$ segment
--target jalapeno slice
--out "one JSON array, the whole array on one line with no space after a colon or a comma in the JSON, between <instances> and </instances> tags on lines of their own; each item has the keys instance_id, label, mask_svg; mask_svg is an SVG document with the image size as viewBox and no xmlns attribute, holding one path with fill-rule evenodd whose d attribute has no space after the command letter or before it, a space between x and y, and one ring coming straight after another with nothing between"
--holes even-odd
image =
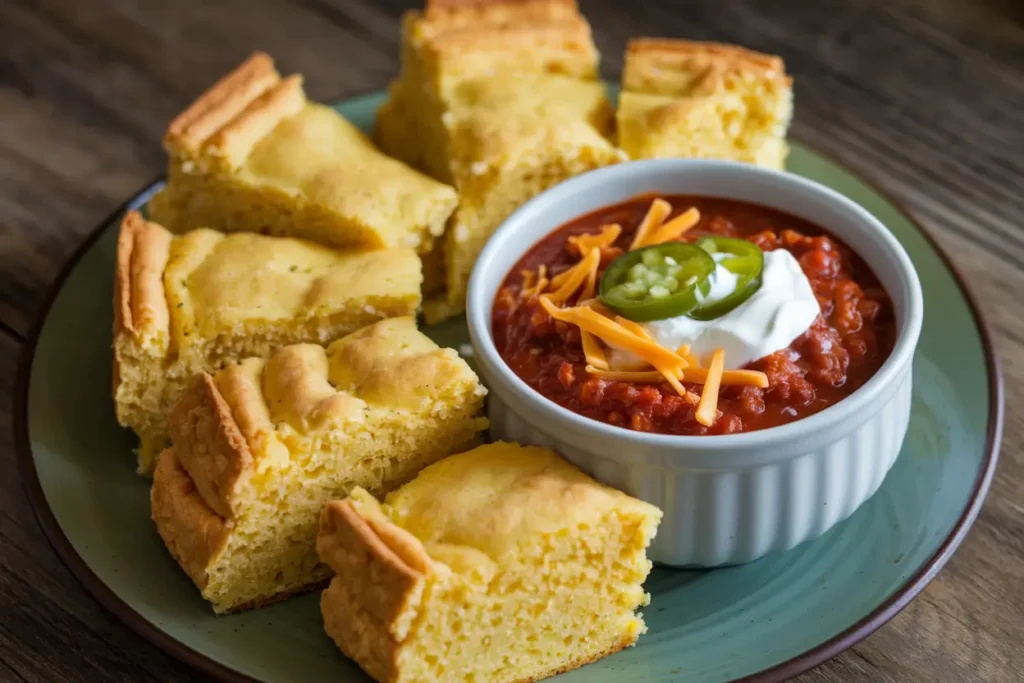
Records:
<instances>
[{"instance_id":1,"label":"jalapeno slice","mask_svg":"<svg viewBox=\"0 0 1024 683\"><path fill-rule=\"evenodd\" d=\"M602 303L624 317L638 323L669 318L688 313L698 305L696 290L699 286L704 295L708 290L708 276L715 270L715 262L707 251L688 243L668 242L627 252L610 263L601 277L599 292Z\"/></svg>"},{"instance_id":2,"label":"jalapeno slice","mask_svg":"<svg viewBox=\"0 0 1024 683\"><path fill-rule=\"evenodd\" d=\"M762 281L761 275L764 264L764 254L758 246L748 240L716 236L708 236L697 241L697 246L712 255L721 254L726 255L717 259L719 264L738 276L736 287L732 293L715 301L700 302L688 313L694 320L708 321L724 315L742 304L760 288Z\"/></svg>"}]
</instances>

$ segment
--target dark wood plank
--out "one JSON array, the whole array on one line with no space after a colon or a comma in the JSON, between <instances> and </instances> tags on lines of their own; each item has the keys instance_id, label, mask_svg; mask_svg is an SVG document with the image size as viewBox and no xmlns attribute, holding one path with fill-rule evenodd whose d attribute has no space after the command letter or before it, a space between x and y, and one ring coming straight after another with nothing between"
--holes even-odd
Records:
<instances>
[{"instance_id":1,"label":"dark wood plank","mask_svg":"<svg viewBox=\"0 0 1024 683\"><path fill-rule=\"evenodd\" d=\"M0 335L0 454L0 521L0 680L19 680L28 683L61 683L73 681L129 680L141 682L183 680L198 680L196 674L128 631L85 592L56 556L43 536L22 490L13 456L11 418L14 375L19 345L7 335Z\"/></svg>"},{"instance_id":2,"label":"dark wood plank","mask_svg":"<svg viewBox=\"0 0 1024 683\"><path fill-rule=\"evenodd\" d=\"M61 264L89 230L130 193L160 173L164 162L158 141L167 120L206 85L257 47L273 53L285 69L305 72L311 96L325 99L383 86L397 69L398 17L410 3L403 0L286 0L152 1L13 0L0 4L0 303L0 453L10 453L10 406L15 353ZM594 27L608 77L618 77L625 40L632 35L673 35L735 42L781 54L797 78L795 135L865 171L903 200L951 253L985 300L1003 355L1009 406L1024 402L1024 236L1020 228L1024 197L1019 188L1024 172L1024 6L1014 0L855 0L761 3L750 0L711 0L638 3L580 0ZM1013 410L1007 416L1002 462L985 509L963 547L921 597L876 635L799 680L807 682L1017 681L1024 665L1024 506L1024 416ZM202 679L122 627L82 590L51 551L29 511L10 457L0 461L0 680L47 681L133 680L158 681Z\"/></svg>"}]
</instances>

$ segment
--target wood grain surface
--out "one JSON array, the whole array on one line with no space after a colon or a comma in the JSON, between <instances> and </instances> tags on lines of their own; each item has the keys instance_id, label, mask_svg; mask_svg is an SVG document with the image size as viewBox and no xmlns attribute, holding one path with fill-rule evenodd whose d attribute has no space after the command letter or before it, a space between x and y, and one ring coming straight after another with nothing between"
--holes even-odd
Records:
<instances>
[{"instance_id":1,"label":"wood grain surface","mask_svg":"<svg viewBox=\"0 0 1024 683\"><path fill-rule=\"evenodd\" d=\"M866 641L799 679L802 683L853 682L1024 681L1024 419L1014 408L1024 400L1024 6L1019 0L853 0L773 2L730 0L581 0L604 56L604 74L617 78L627 36L670 35L735 42L782 55L796 80L796 136L837 156L891 190L942 243L983 301L1002 356L1008 409L1002 457L988 501L967 540L936 580L904 612ZM63 567L40 532L21 488L11 452L11 403L17 354L61 265L89 231L130 194L163 171L164 158L158 142L167 121L203 88L258 46L276 56L285 70L305 72L311 97L328 100L382 86L397 72L399 0L195 0L3 0L0 4L0 630L0 681L183 681L203 678L133 634L102 609Z\"/></svg>"}]
</instances>

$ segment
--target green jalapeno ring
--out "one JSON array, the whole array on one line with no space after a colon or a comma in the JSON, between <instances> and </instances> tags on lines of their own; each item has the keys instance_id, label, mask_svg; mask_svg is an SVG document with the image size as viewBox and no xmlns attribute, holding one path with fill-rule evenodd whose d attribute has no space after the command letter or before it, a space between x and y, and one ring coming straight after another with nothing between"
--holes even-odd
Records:
<instances>
[{"instance_id":1,"label":"green jalapeno ring","mask_svg":"<svg viewBox=\"0 0 1024 683\"><path fill-rule=\"evenodd\" d=\"M762 273L764 265L764 253L758 246L747 240L717 236L711 236L698 239L697 246L711 254L725 253L730 255L717 262L738 276L736 287L732 293L716 301L699 304L690 311L688 315L695 320L706 321L714 319L726 314L746 301L759 289L762 283Z\"/></svg>"},{"instance_id":2,"label":"green jalapeno ring","mask_svg":"<svg viewBox=\"0 0 1024 683\"><path fill-rule=\"evenodd\" d=\"M638 249L623 254L610 263L601 277L599 292L602 303L625 318L637 322L646 322L674 317L688 313L698 305L697 287L705 296L709 290L708 278L715 268L715 261L706 251L692 244L680 242L669 242Z\"/></svg>"}]
</instances>

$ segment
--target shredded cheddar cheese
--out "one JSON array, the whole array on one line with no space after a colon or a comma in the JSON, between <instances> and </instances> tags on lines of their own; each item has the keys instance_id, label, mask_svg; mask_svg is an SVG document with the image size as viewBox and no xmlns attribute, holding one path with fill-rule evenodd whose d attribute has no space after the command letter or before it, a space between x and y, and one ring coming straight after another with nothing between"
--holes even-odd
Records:
<instances>
[{"instance_id":1,"label":"shredded cheddar cheese","mask_svg":"<svg viewBox=\"0 0 1024 683\"><path fill-rule=\"evenodd\" d=\"M707 427L712 426L717 418L718 414L717 406L719 390L724 368L724 350L720 348L714 352L708 369L700 399L694 418L701 424Z\"/></svg>"},{"instance_id":2,"label":"shredded cheddar cheese","mask_svg":"<svg viewBox=\"0 0 1024 683\"><path fill-rule=\"evenodd\" d=\"M528 299L533 296L541 294L547 287L549 282L546 276L547 266L542 264L539 267L537 272L526 270L522 271L523 282L520 294L520 299Z\"/></svg>"},{"instance_id":3,"label":"shredded cheddar cheese","mask_svg":"<svg viewBox=\"0 0 1024 683\"><path fill-rule=\"evenodd\" d=\"M671 205L666 201L660 198L656 198L652 203L648 211L637 230L630 246L630 250L636 249L644 245L647 238L651 233L660 227L671 212Z\"/></svg>"},{"instance_id":4,"label":"shredded cheddar cheese","mask_svg":"<svg viewBox=\"0 0 1024 683\"><path fill-rule=\"evenodd\" d=\"M595 234L590 233L571 236L567 239L568 244L576 248L579 252L581 256L585 256L590 250L606 248L612 246L621 233L621 226L617 224L602 225L600 232Z\"/></svg>"},{"instance_id":5,"label":"shredded cheddar cheese","mask_svg":"<svg viewBox=\"0 0 1024 683\"><path fill-rule=\"evenodd\" d=\"M592 248L587 255L573 267L552 279L551 284L557 288L555 292L550 295L551 300L559 305L572 296L593 272L596 278L596 271L600 263L600 251Z\"/></svg>"},{"instance_id":6,"label":"shredded cheddar cheese","mask_svg":"<svg viewBox=\"0 0 1024 683\"><path fill-rule=\"evenodd\" d=\"M696 357L691 353L689 344L684 344L676 349L676 353L687 361L692 366L696 367L700 365Z\"/></svg>"},{"instance_id":7,"label":"shredded cheddar cheese","mask_svg":"<svg viewBox=\"0 0 1024 683\"><path fill-rule=\"evenodd\" d=\"M619 371L596 367L592 364L586 365L586 372L597 377L613 381L617 381L641 383L659 383L665 379L661 373L656 371Z\"/></svg>"},{"instance_id":8,"label":"shredded cheddar cheese","mask_svg":"<svg viewBox=\"0 0 1024 683\"><path fill-rule=\"evenodd\" d=\"M532 287L535 281L536 277L536 272L529 270L521 270L522 282L522 291L526 291Z\"/></svg>"},{"instance_id":9,"label":"shredded cheddar cheese","mask_svg":"<svg viewBox=\"0 0 1024 683\"><path fill-rule=\"evenodd\" d=\"M721 386L751 386L766 389L769 385L767 375L763 372L751 370L723 370L720 379ZM684 381L700 384L706 384L710 373L710 369L695 367L688 367L684 372Z\"/></svg>"},{"instance_id":10,"label":"shredded cheddar cheese","mask_svg":"<svg viewBox=\"0 0 1024 683\"><path fill-rule=\"evenodd\" d=\"M664 224L645 241L642 246L647 246L659 244L673 240L677 240L687 231L699 223L700 219L700 213L694 206L683 213Z\"/></svg>"},{"instance_id":11,"label":"shredded cheddar cheese","mask_svg":"<svg viewBox=\"0 0 1024 683\"><path fill-rule=\"evenodd\" d=\"M655 370L643 371L616 371L592 363L588 358L586 371L590 374L608 380L642 383L657 383L664 380L664 376ZM723 370L721 378L721 386L753 386L766 389L768 385L767 375L758 371L746 370ZM683 371L683 381L699 384L703 384L707 381L708 370L703 368L689 367Z\"/></svg>"},{"instance_id":12,"label":"shredded cheddar cheese","mask_svg":"<svg viewBox=\"0 0 1024 683\"><path fill-rule=\"evenodd\" d=\"M595 336L588 332L581 330L582 347L584 352L585 359L588 364L587 369L594 367L603 370L608 370L609 366L603 349Z\"/></svg>"},{"instance_id":13,"label":"shredded cheddar cheese","mask_svg":"<svg viewBox=\"0 0 1024 683\"><path fill-rule=\"evenodd\" d=\"M686 362L672 351L640 337L612 320L601 315L589 307L560 308L551 301L549 295L542 295L539 302L551 316L557 320L573 324L603 340L610 345L629 350L663 372L667 371L671 374L686 368Z\"/></svg>"},{"instance_id":14,"label":"shredded cheddar cheese","mask_svg":"<svg viewBox=\"0 0 1024 683\"><path fill-rule=\"evenodd\" d=\"M650 334L644 327L633 321L617 315L614 320L621 325L635 334L639 337L653 342L654 341Z\"/></svg>"},{"instance_id":15,"label":"shredded cheddar cheese","mask_svg":"<svg viewBox=\"0 0 1024 683\"><path fill-rule=\"evenodd\" d=\"M766 373L750 370L724 370L724 349L715 349L709 368L702 368L686 343L674 351L660 346L644 326L610 311L597 297L598 273L604 248L611 247L621 235L621 226L617 224L603 225L599 232L575 235L568 238L568 246L580 252L581 260L549 280L546 265L540 265L537 271L522 271L521 298L539 297L540 304L553 319L579 327L587 374L607 380L641 383L667 382L689 403L696 406L695 419L704 426L712 426L719 416L718 400L721 386L748 386L767 388L769 384ZM631 243L630 250L679 239L700 221L700 212L693 207L666 223L672 208L667 201L657 197L652 202ZM637 370L615 370L610 367L605 346L634 354L642 361ZM683 381L704 386L699 397L682 386ZM577 306L567 307L561 306L578 291Z\"/></svg>"}]
</instances>

